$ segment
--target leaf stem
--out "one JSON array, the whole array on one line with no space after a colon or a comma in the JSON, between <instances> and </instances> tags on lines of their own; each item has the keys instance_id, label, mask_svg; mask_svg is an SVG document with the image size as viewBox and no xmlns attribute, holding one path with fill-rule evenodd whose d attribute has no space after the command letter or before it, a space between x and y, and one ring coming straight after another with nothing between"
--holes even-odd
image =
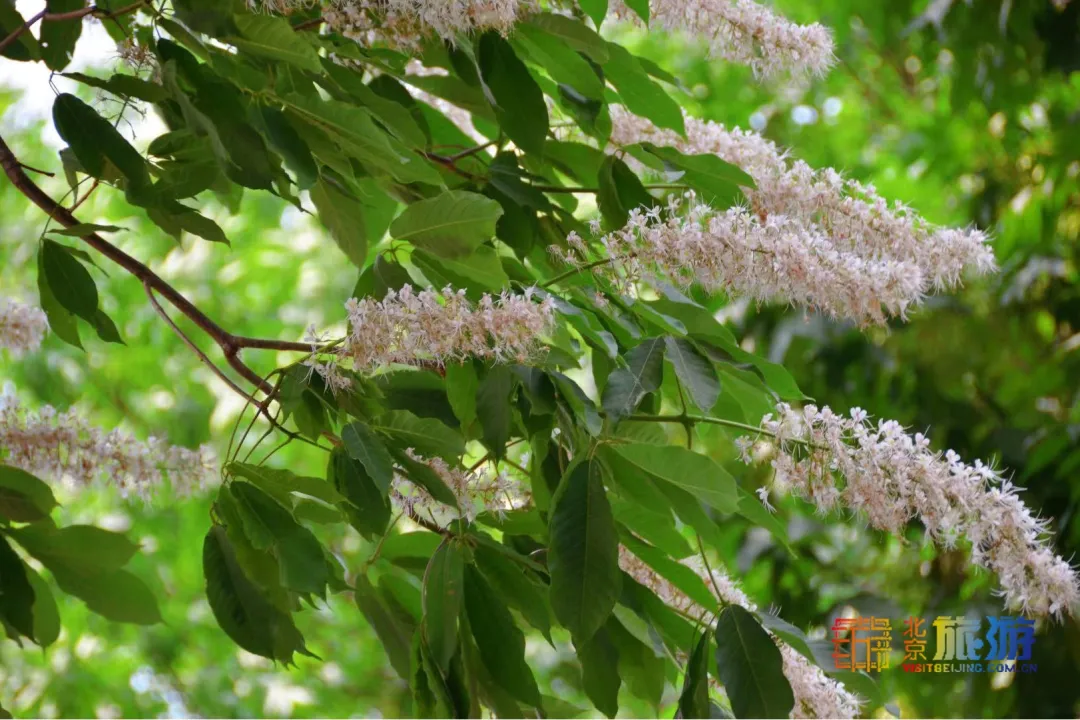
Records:
<instances>
[{"instance_id":1,"label":"leaf stem","mask_svg":"<svg viewBox=\"0 0 1080 720\"><path fill-rule=\"evenodd\" d=\"M546 288L559 283L564 280L586 271L614 262L615 258L605 258L605 259L594 261L585 265L579 266L560 274L553 278L541 284L540 288Z\"/></svg>"}]
</instances>

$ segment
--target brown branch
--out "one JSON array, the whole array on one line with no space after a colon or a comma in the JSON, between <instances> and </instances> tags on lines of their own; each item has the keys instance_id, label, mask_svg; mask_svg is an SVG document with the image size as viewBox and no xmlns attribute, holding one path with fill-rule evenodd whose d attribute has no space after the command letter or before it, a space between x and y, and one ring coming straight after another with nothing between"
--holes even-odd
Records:
<instances>
[{"instance_id":1,"label":"brown branch","mask_svg":"<svg viewBox=\"0 0 1080 720\"><path fill-rule=\"evenodd\" d=\"M80 237L84 242L127 271L166 300L214 340L224 354L229 365L257 388L268 394L272 392L272 387L239 359L239 351L245 347L269 349L300 349L310 351L310 346L299 344L234 336L216 323L169 284L145 265L107 241L95 232ZM5 141L0 136L0 166L16 188L52 218L65 227L71 227L80 224L79 220L68 210L56 202L29 178Z\"/></svg>"},{"instance_id":2,"label":"brown branch","mask_svg":"<svg viewBox=\"0 0 1080 720\"><path fill-rule=\"evenodd\" d=\"M60 13L49 13L47 9L39 12L5 37L0 42L0 54L23 34L29 31L37 22L55 22L81 19L89 15L107 19L118 17L136 10L147 4L148 0L141 0L114 11L107 11L100 8L95 5L77 10Z\"/></svg>"},{"instance_id":3,"label":"brown branch","mask_svg":"<svg viewBox=\"0 0 1080 720\"><path fill-rule=\"evenodd\" d=\"M28 171L36 173L48 177L55 177L55 173L37 168L20 162L20 166L24 169Z\"/></svg>"},{"instance_id":4,"label":"brown branch","mask_svg":"<svg viewBox=\"0 0 1080 720\"><path fill-rule=\"evenodd\" d=\"M300 23L293 27L293 31L303 31L318 28L326 19L321 16L316 18Z\"/></svg>"}]
</instances>

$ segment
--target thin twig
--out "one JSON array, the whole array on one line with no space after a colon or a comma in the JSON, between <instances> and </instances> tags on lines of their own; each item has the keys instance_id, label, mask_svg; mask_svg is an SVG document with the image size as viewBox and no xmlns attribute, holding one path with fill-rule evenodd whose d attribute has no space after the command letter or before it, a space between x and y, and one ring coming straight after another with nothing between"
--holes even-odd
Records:
<instances>
[{"instance_id":1,"label":"thin twig","mask_svg":"<svg viewBox=\"0 0 1080 720\"><path fill-rule=\"evenodd\" d=\"M316 28L325 22L325 18L321 16L319 17L300 23L293 27L293 31L302 31Z\"/></svg>"},{"instance_id":2,"label":"thin twig","mask_svg":"<svg viewBox=\"0 0 1080 720\"><path fill-rule=\"evenodd\" d=\"M39 12L9 34L0 41L0 55L9 46L15 42L20 36L27 32L38 22L56 22L72 20L79 20L89 15L93 15L103 18L115 18L134 11L147 4L147 0L138 0L140 1L114 11L106 11L96 6L92 6L72 11L60 13L49 13L47 9Z\"/></svg>"},{"instance_id":3,"label":"thin twig","mask_svg":"<svg viewBox=\"0 0 1080 720\"><path fill-rule=\"evenodd\" d=\"M183 331L172 319L157 300L154 293L154 288L145 280L143 284L147 296L156 313L165 321L174 332L217 377L240 396L250 399L250 396L220 369L215 364Z\"/></svg>"},{"instance_id":4,"label":"thin twig","mask_svg":"<svg viewBox=\"0 0 1080 720\"><path fill-rule=\"evenodd\" d=\"M597 187L570 187L554 185L536 184L532 184L528 187L544 192L551 193L592 194L600 193L601 189ZM663 190L686 189L689 187L683 184L654 184L650 185L644 185L645 189L650 190Z\"/></svg>"},{"instance_id":5,"label":"thin twig","mask_svg":"<svg viewBox=\"0 0 1080 720\"><path fill-rule=\"evenodd\" d=\"M36 173L48 177L55 177L55 174L56 173L36 168L25 163L20 162L20 166L24 169L28 171Z\"/></svg>"}]
</instances>

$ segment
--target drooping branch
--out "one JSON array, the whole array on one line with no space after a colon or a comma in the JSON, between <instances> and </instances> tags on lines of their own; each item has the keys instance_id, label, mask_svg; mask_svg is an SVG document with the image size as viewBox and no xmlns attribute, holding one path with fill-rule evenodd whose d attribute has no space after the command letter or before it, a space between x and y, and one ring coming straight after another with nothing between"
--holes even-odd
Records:
<instances>
[{"instance_id":1,"label":"drooping branch","mask_svg":"<svg viewBox=\"0 0 1080 720\"><path fill-rule=\"evenodd\" d=\"M273 388L239 358L239 353L243 348L309 352L313 349L310 344L295 342L237 336L225 330L147 266L115 246L96 233L88 233L80 239L138 279L148 290L157 294L188 318L205 333L220 347L229 365L246 380L265 393L270 394ZM2 137L0 137L0 166L15 187L53 219L67 228L81 224L74 214L55 201L27 176L22 166Z\"/></svg>"},{"instance_id":2,"label":"drooping branch","mask_svg":"<svg viewBox=\"0 0 1080 720\"><path fill-rule=\"evenodd\" d=\"M0 53L39 22L54 22L78 20L90 15L104 19L115 18L137 10L148 4L148 0L139 0L139 1L111 12L95 5L77 10L59 13L50 13L46 10L41 11L27 20L19 27L14 30L0 41Z\"/></svg>"}]
</instances>

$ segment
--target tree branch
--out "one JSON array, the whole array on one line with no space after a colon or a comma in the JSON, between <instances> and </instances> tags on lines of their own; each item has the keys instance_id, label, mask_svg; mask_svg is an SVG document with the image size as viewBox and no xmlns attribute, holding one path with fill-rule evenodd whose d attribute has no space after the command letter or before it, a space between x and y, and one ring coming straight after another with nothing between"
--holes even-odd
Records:
<instances>
[{"instance_id":1,"label":"tree branch","mask_svg":"<svg viewBox=\"0 0 1080 720\"><path fill-rule=\"evenodd\" d=\"M226 331L148 267L95 233L90 233L81 237L83 241L134 276L147 287L162 297L205 332L221 349L229 365L258 389L269 395L273 388L240 359L239 353L242 348L283 350L311 351L310 344L236 336ZM29 178L5 141L0 136L0 166L15 187L52 218L66 228L81 224L73 213L56 202Z\"/></svg>"},{"instance_id":2,"label":"tree branch","mask_svg":"<svg viewBox=\"0 0 1080 720\"><path fill-rule=\"evenodd\" d=\"M49 13L47 9L41 11L26 21L0 41L0 54L23 34L29 31L37 22L55 22L81 19L89 15L105 18L115 18L134 11L147 4L148 0L139 0L139 1L114 11L107 11L100 8L95 5L77 10L60 13Z\"/></svg>"}]
</instances>

